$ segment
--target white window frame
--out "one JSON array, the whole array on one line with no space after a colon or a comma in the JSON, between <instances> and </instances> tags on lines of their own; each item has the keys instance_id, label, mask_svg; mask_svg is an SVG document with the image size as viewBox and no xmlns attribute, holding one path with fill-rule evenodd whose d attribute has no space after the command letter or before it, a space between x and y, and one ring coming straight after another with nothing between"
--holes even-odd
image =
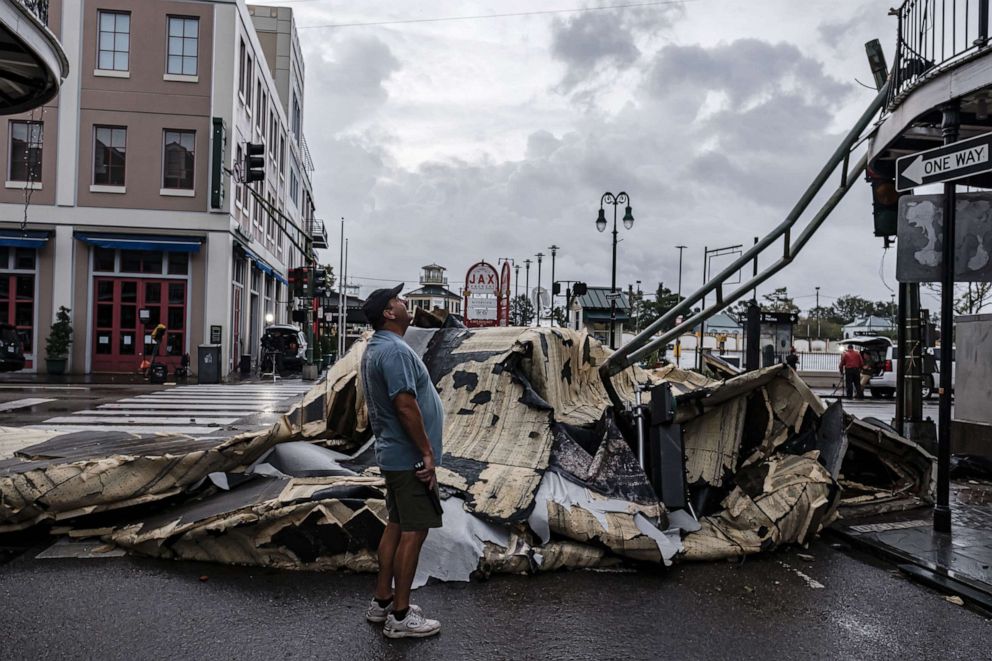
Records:
<instances>
[{"instance_id":1,"label":"white window frame","mask_svg":"<svg viewBox=\"0 0 992 661\"><path fill-rule=\"evenodd\" d=\"M116 77L128 77L130 70L130 57L131 11L109 10L100 9L97 13L96 40L96 61L94 75ZM112 49L104 49L102 42L104 32L102 29L104 16L114 16L114 29L111 33L114 41ZM122 34L127 35L127 49L122 51L117 50L117 37ZM127 32L118 32L118 18L122 16L127 16ZM109 68L101 66L101 53L110 53L112 62ZM126 66L122 68L117 67L117 57L118 53L123 53L126 61Z\"/></svg>"}]
</instances>

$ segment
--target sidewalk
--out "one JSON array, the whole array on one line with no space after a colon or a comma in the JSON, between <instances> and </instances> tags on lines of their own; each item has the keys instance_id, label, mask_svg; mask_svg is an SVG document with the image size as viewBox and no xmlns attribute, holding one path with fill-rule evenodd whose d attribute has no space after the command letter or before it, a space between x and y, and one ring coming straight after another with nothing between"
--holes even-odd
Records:
<instances>
[{"instance_id":1,"label":"sidewalk","mask_svg":"<svg viewBox=\"0 0 992 661\"><path fill-rule=\"evenodd\" d=\"M910 511L837 521L827 532L841 538L853 546L870 552L896 564L903 573L940 591L958 596L971 605L992 612L992 482L976 479L959 479L951 483L952 532L948 534L936 533L932 526L932 508L922 508Z\"/></svg>"}]
</instances>

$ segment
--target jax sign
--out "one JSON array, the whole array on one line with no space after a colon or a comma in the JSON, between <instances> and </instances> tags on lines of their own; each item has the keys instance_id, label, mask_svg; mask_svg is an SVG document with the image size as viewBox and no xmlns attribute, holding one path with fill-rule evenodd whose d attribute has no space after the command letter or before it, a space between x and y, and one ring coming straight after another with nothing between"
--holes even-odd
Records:
<instances>
[{"instance_id":1,"label":"jax sign","mask_svg":"<svg viewBox=\"0 0 992 661\"><path fill-rule=\"evenodd\" d=\"M504 268L507 284L501 286L501 279L495 267L485 261L481 261L471 265L467 271L464 292L464 302L465 322L467 327L498 326L506 326L508 318L504 297L504 289L508 292L508 270Z\"/></svg>"}]
</instances>

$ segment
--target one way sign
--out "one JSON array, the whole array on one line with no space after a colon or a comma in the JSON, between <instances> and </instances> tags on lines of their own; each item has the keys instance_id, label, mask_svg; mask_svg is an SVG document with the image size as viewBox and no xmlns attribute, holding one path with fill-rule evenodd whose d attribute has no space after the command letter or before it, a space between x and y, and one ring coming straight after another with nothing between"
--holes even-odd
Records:
<instances>
[{"instance_id":1,"label":"one way sign","mask_svg":"<svg viewBox=\"0 0 992 661\"><path fill-rule=\"evenodd\" d=\"M992 148L992 132L975 137L899 158L896 167L896 189L901 192L923 185L956 180L992 170L992 160L989 153Z\"/></svg>"}]
</instances>

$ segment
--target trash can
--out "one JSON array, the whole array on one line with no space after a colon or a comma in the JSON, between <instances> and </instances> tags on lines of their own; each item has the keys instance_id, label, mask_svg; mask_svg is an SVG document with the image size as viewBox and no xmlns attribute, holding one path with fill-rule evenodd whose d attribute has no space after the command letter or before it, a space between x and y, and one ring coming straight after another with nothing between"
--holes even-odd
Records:
<instances>
[{"instance_id":1,"label":"trash can","mask_svg":"<svg viewBox=\"0 0 992 661\"><path fill-rule=\"evenodd\" d=\"M252 372L251 363L251 354L243 354L240 358L239 370L241 378L247 378L251 377Z\"/></svg>"},{"instance_id":2,"label":"trash can","mask_svg":"<svg viewBox=\"0 0 992 661\"><path fill-rule=\"evenodd\" d=\"M198 345L198 367L197 374L199 383L215 384L220 382L220 373L221 345L208 345Z\"/></svg>"},{"instance_id":3,"label":"trash can","mask_svg":"<svg viewBox=\"0 0 992 661\"><path fill-rule=\"evenodd\" d=\"M162 363L154 363L150 366L149 373L149 382L152 384L163 384L167 381L168 369L166 365Z\"/></svg>"}]
</instances>

